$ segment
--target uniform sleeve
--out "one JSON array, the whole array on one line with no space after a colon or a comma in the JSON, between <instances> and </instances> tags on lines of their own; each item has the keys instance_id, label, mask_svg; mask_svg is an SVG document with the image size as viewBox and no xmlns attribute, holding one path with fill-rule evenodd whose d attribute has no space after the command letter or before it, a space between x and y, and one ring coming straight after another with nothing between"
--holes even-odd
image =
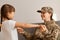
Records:
<instances>
[{"instance_id":1,"label":"uniform sleeve","mask_svg":"<svg viewBox=\"0 0 60 40\"><path fill-rule=\"evenodd\" d=\"M50 34L49 32L45 34L45 37L51 40L56 40L58 36L59 32L59 28L58 27L60 26L55 25L53 26L57 28L54 28L51 32Z\"/></svg>"},{"instance_id":2,"label":"uniform sleeve","mask_svg":"<svg viewBox=\"0 0 60 40\"><path fill-rule=\"evenodd\" d=\"M50 34L50 31L46 31L42 33L43 32L39 32L37 29L36 33L37 37L44 38L46 38L50 40L56 40L58 36L59 32L59 30L58 26L55 25L53 26L57 28L54 28L51 32Z\"/></svg>"},{"instance_id":3,"label":"uniform sleeve","mask_svg":"<svg viewBox=\"0 0 60 40\"><path fill-rule=\"evenodd\" d=\"M37 38L43 38L45 36L41 33L43 32L40 32L40 29L36 29L36 30L35 34Z\"/></svg>"},{"instance_id":4,"label":"uniform sleeve","mask_svg":"<svg viewBox=\"0 0 60 40\"><path fill-rule=\"evenodd\" d=\"M48 35L47 33L45 37L47 38L51 38L49 39L53 40L57 39L59 32L59 30L58 29L54 29L52 33Z\"/></svg>"},{"instance_id":5,"label":"uniform sleeve","mask_svg":"<svg viewBox=\"0 0 60 40\"><path fill-rule=\"evenodd\" d=\"M15 25L16 21L12 20L9 20L9 24L12 29L16 28L15 27Z\"/></svg>"},{"instance_id":6,"label":"uniform sleeve","mask_svg":"<svg viewBox=\"0 0 60 40\"><path fill-rule=\"evenodd\" d=\"M29 32L25 31L23 31L25 32L21 34L28 40L29 39L30 40L32 36Z\"/></svg>"}]
</instances>

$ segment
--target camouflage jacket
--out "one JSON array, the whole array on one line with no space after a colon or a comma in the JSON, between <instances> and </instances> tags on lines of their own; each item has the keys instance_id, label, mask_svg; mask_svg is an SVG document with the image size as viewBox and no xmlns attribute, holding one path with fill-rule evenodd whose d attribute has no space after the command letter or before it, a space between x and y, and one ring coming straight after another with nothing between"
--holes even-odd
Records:
<instances>
[{"instance_id":1,"label":"camouflage jacket","mask_svg":"<svg viewBox=\"0 0 60 40\"><path fill-rule=\"evenodd\" d=\"M42 33L41 33L39 28L36 28L34 34L32 35L29 33L25 31L24 32L23 36L28 40L58 40L58 36L60 31L60 27L56 24L54 20L50 21L48 21L44 23L44 24L48 30ZM60 39L59 38L59 40L60 40Z\"/></svg>"}]
</instances>

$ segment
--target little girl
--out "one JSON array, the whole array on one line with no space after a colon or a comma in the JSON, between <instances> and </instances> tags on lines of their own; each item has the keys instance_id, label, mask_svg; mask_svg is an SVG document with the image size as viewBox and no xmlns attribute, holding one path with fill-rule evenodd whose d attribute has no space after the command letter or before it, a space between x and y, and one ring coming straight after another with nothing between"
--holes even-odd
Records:
<instances>
[{"instance_id":1,"label":"little girl","mask_svg":"<svg viewBox=\"0 0 60 40\"><path fill-rule=\"evenodd\" d=\"M36 27L40 27L40 25L28 24L24 23L20 23L13 20L14 15L15 11L15 8L12 6L8 4L4 4L1 8L1 21L2 25L1 29L2 35L2 40L18 40L18 36L17 31L18 28L27 28Z\"/></svg>"}]
</instances>

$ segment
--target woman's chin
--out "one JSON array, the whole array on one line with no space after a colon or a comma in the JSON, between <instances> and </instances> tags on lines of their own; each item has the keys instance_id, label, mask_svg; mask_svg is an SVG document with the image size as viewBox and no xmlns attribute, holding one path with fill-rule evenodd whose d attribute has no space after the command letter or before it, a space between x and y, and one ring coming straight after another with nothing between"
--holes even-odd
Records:
<instances>
[{"instance_id":1,"label":"woman's chin","mask_svg":"<svg viewBox=\"0 0 60 40\"><path fill-rule=\"evenodd\" d=\"M45 18L42 18L42 20L45 20Z\"/></svg>"}]
</instances>

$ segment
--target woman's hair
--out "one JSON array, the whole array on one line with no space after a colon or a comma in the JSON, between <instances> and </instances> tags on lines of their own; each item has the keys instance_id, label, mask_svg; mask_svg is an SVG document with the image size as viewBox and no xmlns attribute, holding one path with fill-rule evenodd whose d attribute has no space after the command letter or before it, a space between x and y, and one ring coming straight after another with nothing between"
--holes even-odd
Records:
<instances>
[{"instance_id":1,"label":"woman's hair","mask_svg":"<svg viewBox=\"0 0 60 40\"><path fill-rule=\"evenodd\" d=\"M2 18L7 18L9 21L9 18L7 17L7 13L11 12L15 12L15 8L11 5L7 4L4 4L1 8L1 24L2 22Z\"/></svg>"}]
</instances>

